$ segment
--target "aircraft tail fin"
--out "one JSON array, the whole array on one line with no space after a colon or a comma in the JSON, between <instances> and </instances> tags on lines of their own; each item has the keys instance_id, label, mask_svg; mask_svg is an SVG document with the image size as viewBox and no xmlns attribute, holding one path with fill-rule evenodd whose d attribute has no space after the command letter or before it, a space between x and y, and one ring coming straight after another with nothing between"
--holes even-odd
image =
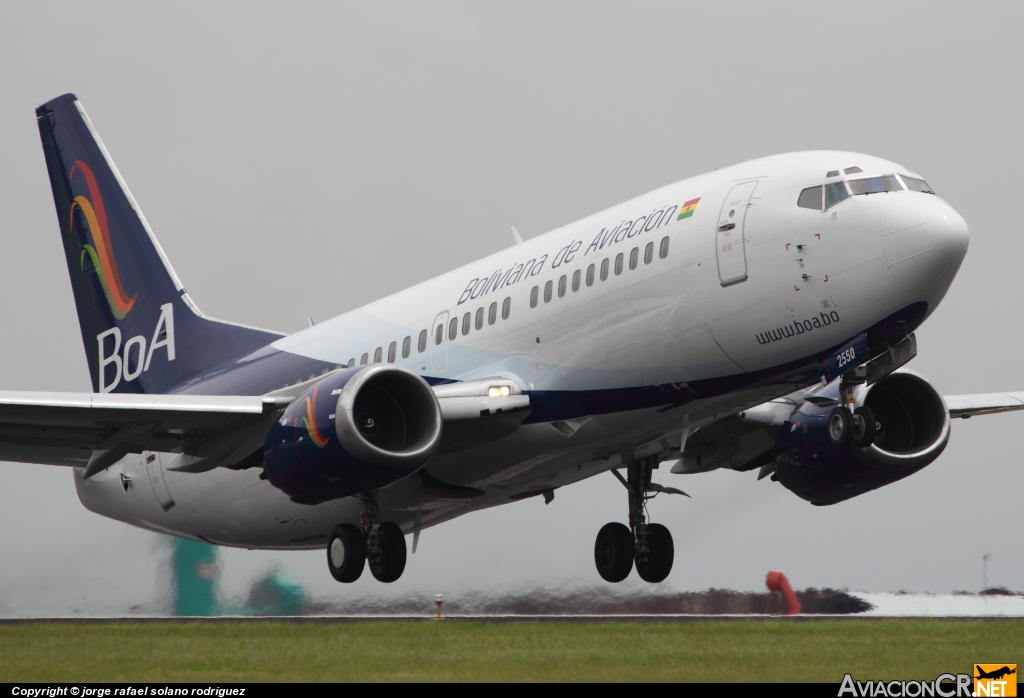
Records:
<instances>
[{"instance_id":1,"label":"aircraft tail fin","mask_svg":"<svg viewBox=\"0 0 1024 698\"><path fill-rule=\"evenodd\" d=\"M259 349L283 335L277 333L222 322L203 316L188 296L76 96L67 93L35 109L94 390L98 392L163 393L217 365Z\"/></svg>"}]
</instances>

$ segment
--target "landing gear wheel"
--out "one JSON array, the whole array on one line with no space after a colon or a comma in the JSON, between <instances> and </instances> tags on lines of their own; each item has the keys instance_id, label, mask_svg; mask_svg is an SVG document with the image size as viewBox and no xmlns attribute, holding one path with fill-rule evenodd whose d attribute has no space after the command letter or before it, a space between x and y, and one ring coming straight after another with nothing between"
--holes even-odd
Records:
<instances>
[{"instance_id":1,"label":"landing gear wheel","mask_svg":"<svg viewBox=\"0 0 1024 698\"><path fill-rule=\"evenodd\" d=\"M365 564L366 550L365 540L360 529L351 524L341 524L333 530L327 546L327 560L330 573L338 582L349 583L356 581L361 575Z\"/></svg>"},{"instance_id":2,"label":"landing gear wheel","mask_svg":"<svg viewBox=\"0 0 1024 698\"><path fill-rule=\"evenodd\" d=\"M837 447L842 447L847 445L852 441L854 431L852 415L848 409L844 406L838 406L830 412L828 420L828 434L830 442Z\"/></svg>"},{"instance_id":3,"label":"landing gear wheel","mask_svg":"<svg viewBox=\"0 0 1024 698\"><path fill-rule=\"evenodd\" d=\"M870 446L881 432L881 424L877 419L873 411L868 406L861 406L854 411L853 418L854 429L853 438L854 445L863 448Z\"/></svg>"},{"instance_id":4,"label":"landing gear wheel","mask_svg":"<svg viewBox=\"0 0 1024 698\"><path fill-rule=\"evenodd\" d=\"M382 522L378 531L380 555L375 560L373 555L369 561L370 570L375 579L384 583L391 583L400 578L406 564L407 554L406 545L403 533L398 525L392 522Z\"/></svg>"},{"instance_id":5,"label":"landing gear wheel","mask_svg":"<svg viewBox=\"0 0 1024 698\"><path fill-rule=\"evenodd\" d=\"M595 561L598 573L606 581L616 583L623 581L629 574L633 566L634 550L634 542L633 535L628 527L618 522L607 523L599 532L595 544Z\"/></svg>"},{"instance_id":6,"label":"landing gear wheel","mask_svg":"<svg viewBox=\"0 0 1024 698\"><path fill-rule=\"evenodd\" d=\"M652 583L658 583L666 579L670 572L674 561L674 547L671 534L665 526L658 524L646 524L639 535L645 535L648 552L643 560L639 554L636 561L636 568L639 575L643 580Z\"/></svg>"}]
</instances>

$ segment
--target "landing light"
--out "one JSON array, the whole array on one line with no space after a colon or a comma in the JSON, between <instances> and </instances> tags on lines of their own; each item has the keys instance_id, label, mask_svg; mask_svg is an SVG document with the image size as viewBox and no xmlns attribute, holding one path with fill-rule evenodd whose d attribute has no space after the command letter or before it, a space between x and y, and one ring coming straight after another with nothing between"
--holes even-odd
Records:
<instances>
[{"instance_id":1,"label":"landing light","mask_svg":"<svg viewBox=\"0 0 1024 698\"><path fill-rule=\"evenodd\" d=\"M505 385L506 386L492 386L488 388L487 395L490 397L507 396L510 394L510 390L509 386Z\"/></svg>"}]
</instances>

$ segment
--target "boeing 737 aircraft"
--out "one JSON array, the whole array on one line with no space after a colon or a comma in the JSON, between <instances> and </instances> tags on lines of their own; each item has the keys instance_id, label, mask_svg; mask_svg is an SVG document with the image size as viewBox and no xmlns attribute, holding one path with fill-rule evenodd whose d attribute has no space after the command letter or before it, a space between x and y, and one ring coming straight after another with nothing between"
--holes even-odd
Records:
<instances>
[{"instance_id":1,"label":"boeing 737 aircraft","mask_svg":"<svg viewBox=\"0 0 1024 698\"><path fill-rule=\"evenodd\" d=\"M67 93L37 108L36 113L93 386L93 394L0 392L0 460L70 466L81 502L91 511L153 531L232 547L326 550L329 571L340 583L357 580L366 565L382 583L397 580L406 566L406 536L426 528L476 510L539 495L549 500L556 489L610 471L623 484L625 521L604 525L595 543L596 570L609 583L624 580L633 568L648 583L665 580L673 564L673 539L665 526L650 522L644 503L657 493L684 494L651 479L661 463L673 472L756 471L815 505L835 504L904 478L939 458L949 438L952 418L1024 408L1024 393L942 397L925 378L903 367L918 353L914 331L938 307L968 251L966 221L913 170L877 157L847 152L801 152L748 161L663 187L297 333L286 335L208 318L187 294L77 98Z\"/></svg>"}]
</instances>

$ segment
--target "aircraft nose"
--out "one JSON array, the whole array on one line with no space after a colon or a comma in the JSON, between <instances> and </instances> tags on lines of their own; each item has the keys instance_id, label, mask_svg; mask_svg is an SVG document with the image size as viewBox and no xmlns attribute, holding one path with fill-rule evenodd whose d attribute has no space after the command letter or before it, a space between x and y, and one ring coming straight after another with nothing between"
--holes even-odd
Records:
<instances>
[{"instance_id":1,"label":"aircraft nose","mask_svg":"<svg viewBox=\"0 0 1024 698\"><path fill-rule=\"evenodd\" d=\"M966 254L969 240L968 227L963 217L944 201L933 195L908 192L898 206L881 218L881 237L888 266L896 282L910 294L930 299L932 305L945 294Z\"/></svg>"}]
</instances>

